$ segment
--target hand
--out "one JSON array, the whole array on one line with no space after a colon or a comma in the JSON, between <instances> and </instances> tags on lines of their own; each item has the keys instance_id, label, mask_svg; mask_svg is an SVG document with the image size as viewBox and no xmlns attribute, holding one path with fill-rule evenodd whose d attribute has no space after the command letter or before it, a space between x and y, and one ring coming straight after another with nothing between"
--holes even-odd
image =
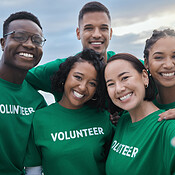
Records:
<instances>
[{"instance_id":1,"label":"hand","mask_svg":"<svg viewBox=\"0 0 175 175\"><path fill-rule=\"evenodd\" d=\"M118 114L118 112L113 113L115 114L110 114L110 119L113 125L114 124L116 126L120 117Z\"/></svg>"},{"instance_id":2,"label":"hand","mask_svg":"<svg viewBox=\"0 0 175 175\"><path fill-rule=\"evenodd\" d=\"M166 111L160 114L159 113L159 117L158 121L162 121L163 119L167 120L171 119L175 119L175 109L170 109Z\"/></svg>"}]
</instances>

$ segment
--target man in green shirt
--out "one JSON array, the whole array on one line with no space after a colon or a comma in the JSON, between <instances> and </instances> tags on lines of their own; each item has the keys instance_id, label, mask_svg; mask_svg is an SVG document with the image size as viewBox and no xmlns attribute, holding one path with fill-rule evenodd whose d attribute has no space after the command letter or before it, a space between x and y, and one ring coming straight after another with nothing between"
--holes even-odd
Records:
<instances>
[{"instance_id":1,"label":"man in green shirt","mask_svg":"<svg viewBox=\"0 0 175 175\"><path fill-rule=\"evenodd\" d=\"M78 26L76 30L78 40L81 40L83 50L85 48L90 48L100 53L103 58L105 62L113 55L116 54L112 51L108 51L107 53L107 48L109 44L109 42L112 36L111 19L109 11L104 5L98 2L92 2L88 3L83 6L79 13L78 22ZM62 59L56 59L56 60L34 68L28 72L26 79L31 85L37 89L42 90L48 92L52 92L51 89L51 83L50 79L53 74L59 69L59 65L63 62L64 62L66 58ZM58 95L58 93L54 93L56 100L61 99Z\"/></svg>"},{"instance_id":2,"label":"man in green shirt","mask_svg":"<svg viewBox=\"0 0 175 175\"><path fill-rule=\"evenodd\" d=\"M44 99L29 83L24 80L29 69L30 69L37 65L41 58L43 53L42 46L45 41L40 23L36 16L30 13L26 12L16 12L18 13L11 14L5 21L3 25L3 38L1 38L1 45L3 53L1 58L0 65L0 84L1 88L0 95L1 96L0 101L0 175L22 175L24 166L23 163L25 156L29 138L31 128L31 124L33 119L33 115L36 109L46 106L46 103Z\"/></svg>"}]
</instances>

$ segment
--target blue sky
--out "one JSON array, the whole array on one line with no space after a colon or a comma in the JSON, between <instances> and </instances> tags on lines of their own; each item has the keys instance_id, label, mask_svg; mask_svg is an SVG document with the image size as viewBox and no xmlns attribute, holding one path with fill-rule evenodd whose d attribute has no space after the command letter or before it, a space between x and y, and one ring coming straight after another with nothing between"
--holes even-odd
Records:
<instances>
[{"instance_id":1,"label":"blue sky","mask_svg":"<svg viewBox=\"0 0 175 175\"><path fill-rule=\"evenodd\" d=\"M144 46L146 39L150 37L154 29L167 28L167 27L175 29L175 1L173 0L127 0L102 0L98 2L102 2L110 11L112 20L113 36L110 42L109 49L107 50L112 50L117 53L122 52L127 52L133 54L142 60L143 56L143 52ZM23 10L31 12L37 16L41 22L43 29L44 35L47 40L43 48L44 52L42 60L39 64L43 64L56 59L57 58L62 58L67 57L74 54L78 52L82 49L80 41L76 39L76 28L78 23L78 19L77 21L79 11L86 2L91 2L87 0L28 0L0 0L0 25L1 23L0 37L2 37L2 25L4 20L12 13ZM0 54L2 54L1 50Z\"/></svg>"}]
</instances>

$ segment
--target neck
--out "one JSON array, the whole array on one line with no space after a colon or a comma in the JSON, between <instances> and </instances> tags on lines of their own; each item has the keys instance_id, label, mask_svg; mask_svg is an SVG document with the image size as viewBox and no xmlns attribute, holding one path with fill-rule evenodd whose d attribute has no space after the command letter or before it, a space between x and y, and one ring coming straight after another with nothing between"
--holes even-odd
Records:
<instances>
[{"instance_id":1,"label":"neck","mask_svg":"<svg viewBox=\"0 0 175 175\"><path fill-rule=\"evenodd\" d=\"M105 52L104 56L103 54L105 65L107 62L107 52Z\"/></svg>"},{"instance_id":2,"label":"neck","mask_svg":"<svg viewBox=\"0 0 175 175\"><path fill-rule=\"evenodd\" d=\"M144 118L150 114L158 110L159 110L152 102L148 101L143 101L142 104L141 104L137 107L132 110L128 111L129 112L131 117L132 123L136 122Z\"/></svg>"},{"instance_id":3,"label":"neck","mask_svg":"<svg viewBox=\"0 0 175 175\"><path fill-rule=\"evenodd\" d=\"M22 84L26 76L28 71L26 71L14 68L0 64L0 78L1 78L9 82L16 84Z\"/></svg>"},{"instance_id":4,"label":"neck","mask_svg":"<svg viewBox=\"0 0 175 175\"><path fill-rule=\"evenodd\" d=\"M162 104L167 104L175 102L175 86L169 88L160 86L158 88L157 86L158 92L158 94L156 98L159 103Z\"/></svg>"},{"instance_id":5,"label":"neck","mask_svg":"<svg viewBox=\"0 0 175 175\"><path fill-rule=\"evenodd\" d=\"M103 58L104 64L108 63L107 62L107 52L103 53L102 54L101 52L100 57Z\"/></svg>"}]
</instances>

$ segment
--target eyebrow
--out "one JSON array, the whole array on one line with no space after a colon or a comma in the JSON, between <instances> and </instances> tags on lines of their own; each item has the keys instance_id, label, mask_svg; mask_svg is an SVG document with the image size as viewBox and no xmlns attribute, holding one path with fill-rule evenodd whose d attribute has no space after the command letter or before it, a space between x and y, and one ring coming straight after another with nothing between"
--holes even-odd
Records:
<instances>
[{"instance_id":1,"label":"eyebrow","mask_svg":"<svg viewBox=\"0 0 175 175\"><path fill-rule=\"evenodd\" d=\"M153 55L159 54L163 54L163 52L157 52L153 53Z\"/></svg>"},{"instance_id":2,"label":"eyebrow","mask_svg":"<svg viewBox=\"0 0 175 175\"><path fill-rule=\"evenodd\" d=\"M94 26L91 24L87 24L85 25L83 26L85 27Z\"/></svg>"},{"instance_id":3,"label":"eyebrow","mask_svg":"<svg viewBox=\"0 0 175 175\"><path fill-rule=\"evenodd\" d=\"M123 72L119 74L118 77L120 77L125 74L130 72ZM111 79L110 79L105 82L107 83L109 82L113 80Z\"/></svg>"},{"instance_id":4,"label":"eyebrow","mask_svg":"<svg viewBox=\"0 0 175 175\"><path fill-rule=\"evenodd\" d=\"M158 54L165 54L162 52L157 52L153 53L153 55ZM175 53L175 51L173 52L171 53Z\"/></svg>"},{"instance_id":5,"label":"eyebrow","mask_svg":"<svg viewBox=\"0 0 175 175\"><path fill-rule=\"evenodd\" d=\"M84 26L84 27L93 26L92 24L87 24L85 25ZM107 24L102 24L101 26L109 27L109 25Z\"/></svg>"},{"instance_id":6,"label":"eyebrow","mask_svg":"<svg viewBox=\"0 0 175 175\"><path fill-rule=\"evenodd\" d=\"M77 74L84 75L83 73L77 72L73 72Z\"/></svg>"},{"instance_id":7,"label":"eyebrow","mask_svg":"<svg viewBox=\"0 0 175 175\"><path fill-rule=\"evenodd\" d=\"M83 76L84 76L84 74L79 72L75 72L73 73L79 74ZM93 80L97 82L98 82L97 79L91 79Z\"/></svg>"}]
</instances>

